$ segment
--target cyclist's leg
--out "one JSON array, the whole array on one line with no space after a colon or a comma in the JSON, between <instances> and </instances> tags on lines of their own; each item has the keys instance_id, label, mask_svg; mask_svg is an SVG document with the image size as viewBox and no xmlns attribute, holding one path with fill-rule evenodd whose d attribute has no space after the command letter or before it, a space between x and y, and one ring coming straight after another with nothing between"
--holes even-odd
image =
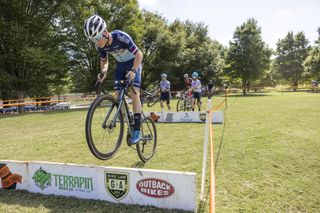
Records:
<instances>
[{"instance_id":1,"label":"cyclist's leg","mask_svg":"<svg viewBox=\"0 0 320 213\"><path fill-rule=\"evenodd\" d=\"M197 99L197 103L199 111L201 111L201 103L202 105L201 98L202 94L199 92L197 96L198 96Z\"/></svg>"},{"instance_id":2,"label":"cyclist's leg","mask_svg":"<svg viewBox=\"0 0 320 213\"><path fill-rule=\"evenodd\" d=\"M164 98L164 94L162 91L160 94L160 106L163 113L164 111L164 107L163 103L165 99Z\"/></svg>"},{"instance_id":3,"label":"cyclist's leg","mask_svg":"<svg viewBox=\"0 0 320 213\"><path fill-rule=\"evenodd\" d=\"M166 102L168 110L169 111L171 111L170 100L170 92L167 93Z\"/></svg>"}]
</instances>

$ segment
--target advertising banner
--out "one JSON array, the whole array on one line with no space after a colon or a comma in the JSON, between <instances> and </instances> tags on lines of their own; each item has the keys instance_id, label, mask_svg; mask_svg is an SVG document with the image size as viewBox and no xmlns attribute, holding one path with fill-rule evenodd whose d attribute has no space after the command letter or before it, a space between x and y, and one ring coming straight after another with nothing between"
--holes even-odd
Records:
<instances>
[{"instance_id":1,"label":"advertising banner","mask_svg":"<svg viewBox=\"0 0 320 213\"><path fill-rule=\"evenodd\" d=\"M159 208L174 209L179 209L191 211L195 211L196 207L196 173L170 171L128 168L96 166L43 162L32 162L10 161L0 160L0 168L1 188L8 189L23 189L35 193L69 196L85 199L105 200L110 202L148 206L154 206Z\"/></svg>"},{"instance_id":2,"label":"advertising banner","mask_svg":"<svg viewBox=\"0 0 320 213\"><path fill-rule=\"evenodd\" d=\"M1 181L0 188L5 189L14 189L27 190L29 189L28 180L28 174L27 169L28 163L26 162L16 161L0 160L0 179Z\"/></svg>"},{"instance_id":3,"label":"advertising banner","mask_svg":"<svg viewBox=\"0 0 320 213\"><path fill-rule=\"evenodd\" d=\"M155 122L174 123L205 123L206 119L206 112L155 112L144 112L145 116L151 116L152 118ZM222 124L223 122L223 111L217 111L212 113L212 123L218 124Z\"/></svg>"}]
</instances>

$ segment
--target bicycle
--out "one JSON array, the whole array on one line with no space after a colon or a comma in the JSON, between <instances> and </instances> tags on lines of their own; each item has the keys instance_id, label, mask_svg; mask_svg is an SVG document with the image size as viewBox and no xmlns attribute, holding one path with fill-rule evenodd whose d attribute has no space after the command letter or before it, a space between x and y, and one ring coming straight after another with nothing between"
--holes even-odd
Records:
<instances>
[{"instance_id":1,"label":"bicycle","mask_svg":"<svg viewBox=\"0 0 320 213\"><path fill-rule=\"evenodd\" d=\"M118 151L121 145L124 133L124 124L127 123L127 132L126 141L128 146L131 147L130 139L133 132L133 113L129 110L129 105L126 99L126 95L129 88L136 94L136 92L132 86L130 80L119 81L122 85L122 89L118 92L118 99L111 95L107 94L103 94L97 97L92 103L88 111L86 121L86 140L91 153L97 158L103 160L111 159ZM142 112L141 116L142 122L141 120L140 141L136 144L136 148L139 158L144 162L146 162L152 158L155 152L157 143L157 133L155 123L150 117L146 117Z\"/></svg>"},{"instance_id":2,"label":"bicycle","mask_svg":"<svg viewBox=\"0 0 320 213\"><path fill-rule=\"evenodd\" d=\"M148 107L152 107L153 106L160 100L159 91L160 86L157 86L156 88L149 92L145 90L141 89L141 94L143 102L144 102L145 99L146 102Z\"/></svg>"},{"instance_id":3,"label":"bicycle","mask_svg":"<svg viewBox=\"0 0 320 213\"><path fill-rule=\"evenodd\" d=\"M177 112L182 111L191 111L191 96L187 93L189 92L185 92L180 98L177 102L177 107L176 105Z\"/></svg>"}]
</instances>

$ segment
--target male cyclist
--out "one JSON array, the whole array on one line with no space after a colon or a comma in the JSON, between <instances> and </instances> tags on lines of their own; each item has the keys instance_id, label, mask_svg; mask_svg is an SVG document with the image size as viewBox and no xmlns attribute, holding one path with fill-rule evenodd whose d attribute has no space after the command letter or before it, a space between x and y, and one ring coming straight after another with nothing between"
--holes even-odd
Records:
<instances>
[{"instance_id":1,"label":"male cyclist","mask_svg":"<svg viewBox=\"0 0 320 213\"><path fill-rule=\"evenodd\" d=\"M171 110L170 103L170 83L167 79L167 75L165 73L161 74L161 79L160 83L160 105L163 113L164 111L164 107L163 102L166 101L167 107L169 111Z\"/></svg>"},{"instance_id":2,"label":"male cyclist","mask_svg":"<svg viewBox=\"0 0 320 213\"><path fill-rule=\"evenodd\" d=\"M191 88L193 80L191 80L193 79L189 77L188 74L184 74L184 84L186 89L186 93L187 103L190 103L191 102L192 92L193 91L188 90Z\"/></svg>"},{"instance_id":3,"label":"male cyclist","mask_svg":"<svg viewBox=\"0 0 320 213\"><path fill-rule=\"evenodd\" d=\"M130 95L133 101L134 122L134 131L130 140L131 144L135 144L139 142L141 117L141 103L140 99L141 75L141 64L143 56L142 52L138 48L128 34L119 30L108 32L107 29L106 23L99 15L94 15L85 20L84 27L84 31L87 38L94 42L100 56L100 61L101 73L99 73L97 77L101 83L106 77L108 70L108 54L112 55L116 59L115 82L114 88L116 91L121 89L121 80L124 80L129 77L133 82L133 86L136 92L136 95L130 90Z\"/></svg>"},{"instance_id":4,"label":"male cyclist","mask_svg":"<svg viewBox=\"0 0 320 213\"><path fill-rule=\"evenodd\" d=\"M208 98L212 98L211 97L213 93L213 89L214 85L212 80L209 80L209 82L207 86L208 94Z\"/></svg>"},{"instance_id":5,"label":"male cyclist","mask_svg":"<svg viewBox=\"0 0 320 213\"><path fill-rule=\"evenodd\" d=\"M200 111L201 109L201 100L202 92L201 88L202 88L200 80L198 79L198 75L199 76L197 72L193 72L192 75L193 81L190 89L189 90L189 91L193 91L193 94L191 103L192 107L192 111L194 111L195 103L197 101L198 110Z\"/></svg>"}]
</instances>

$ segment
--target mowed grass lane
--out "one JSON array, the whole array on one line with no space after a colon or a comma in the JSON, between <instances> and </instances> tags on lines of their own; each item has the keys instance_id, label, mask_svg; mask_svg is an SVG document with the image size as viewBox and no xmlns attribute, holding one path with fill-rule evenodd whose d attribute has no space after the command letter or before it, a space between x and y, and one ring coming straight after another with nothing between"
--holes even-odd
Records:
<instances>
[{"instance_id":1,"label":"mowed grass lane","mask_svg":"<svg viewBox=\"0 0 320 213\"><path fill-rule=\"evenodd\" d=\"M272 92L254 96L229 98L225 125L214 125L215 152L216 164L216 204L217 212L317 212L320 208L320 154L319 134L320 130L320 94L296 93L282 93ZM106 161L101 161L94 158L88 150L85 139L84 125L87 110L27 114L22 116L1 117L0 122L0 142L1 150L0 159L23 160L35 160L113 166L134 167L195 172L197 173L197 188L200 193L204 127L204 124L157 124L158 136L158 145L156 154L150 162L144 164L140 162L136 152L128 147L123 143L119 151L113 159ZM36 195L23 192L8 192L0 189L0 211L21 212L45 212L56 211L77 212L81 211L104 212L167 212L153 208L108 204L104 202L79 200L70 198ZM200 206L199 212L208 212L208 201ZM213 98L213 104L218 104L223 98ZM208 171L206 188L208 189L209 171ZM152 110L158 111L160 106L156 106Z\"/></svg>"}]
</instances>

